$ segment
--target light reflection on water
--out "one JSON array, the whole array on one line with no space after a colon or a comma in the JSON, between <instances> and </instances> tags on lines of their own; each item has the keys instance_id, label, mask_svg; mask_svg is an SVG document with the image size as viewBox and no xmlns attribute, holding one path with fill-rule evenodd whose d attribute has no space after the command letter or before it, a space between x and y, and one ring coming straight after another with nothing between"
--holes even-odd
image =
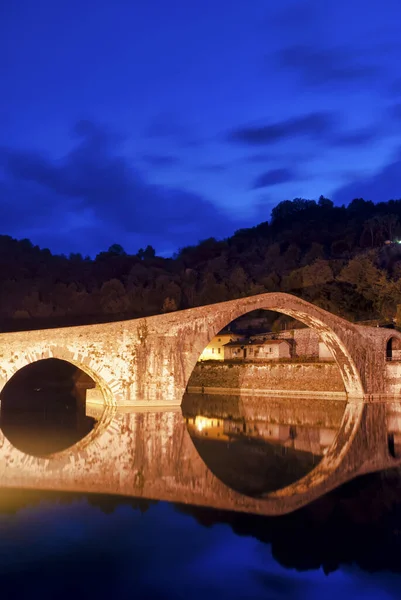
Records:
<instances>
[{"instance_id":1,"label":"light reflection on water","mask_svg":"<svg viewBox=\"0 0 401 600\"><path fill-rule=\"evenodd\" d=\"M281 489L302 478L316 467L333 442L340 427L346 402L323 399L285 398L258 396L245 397L229 395L185 394L182 407L189 433L200 456L216 477L229 487L243 494L257 496Z\"/></svg>"}]
</instances>

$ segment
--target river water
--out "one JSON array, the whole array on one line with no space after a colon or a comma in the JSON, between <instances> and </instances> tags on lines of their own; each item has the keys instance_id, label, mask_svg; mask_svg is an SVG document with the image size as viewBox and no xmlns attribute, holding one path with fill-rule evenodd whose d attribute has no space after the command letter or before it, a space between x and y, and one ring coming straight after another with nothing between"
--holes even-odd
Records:
<instances>
[{"instance_id":1,"label":"river water","mask_svg":"<svg viewBox=\"0 0 401 600\"><path fill-rule=\"evenodd\" d=\"M369 472L337 486L292 511L274 517L274 511L287 506L282 499L269 504L270 495L299 482L325 463L349 408L346 402L322 397L295 398L186 394L180 410L108 411L99 406L86 406L80 386L36 385L15 390L2 396L0 447L0 568L1 598L112 598L273 598L401 598L401 472L398 466ZM399 433L398 403L386 408L388 453L397 461Z\"/></svg>"}]
</instances>

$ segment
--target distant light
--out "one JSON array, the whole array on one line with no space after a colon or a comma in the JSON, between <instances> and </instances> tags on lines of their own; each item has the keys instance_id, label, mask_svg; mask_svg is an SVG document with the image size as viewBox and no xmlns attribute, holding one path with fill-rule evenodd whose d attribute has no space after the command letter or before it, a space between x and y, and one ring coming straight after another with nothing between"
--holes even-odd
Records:
<instances>
[{"instance_id":1,"label":"distant light","mask_svg":"<svg viewBox=\"0 0 401 600\"><path fill-rule=\"evenodd\" d=\"M200 432L201 432L206 428L209 426L208 419L204 417L197 415L195 418L195 423L196 429Z\"/></svg>"}]
</instances>

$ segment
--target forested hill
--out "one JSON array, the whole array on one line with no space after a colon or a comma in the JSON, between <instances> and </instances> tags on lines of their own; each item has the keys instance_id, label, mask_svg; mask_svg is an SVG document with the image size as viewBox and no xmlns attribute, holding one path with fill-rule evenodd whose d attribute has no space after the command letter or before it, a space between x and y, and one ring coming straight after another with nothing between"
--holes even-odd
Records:
<instances>
[{"instance_id":1,"label":"forested hill","mask_svg":"<svg viewBox=\"0 0 401 600\"><path fill-rule=\"evenodd\" d=\"M59 256L35 246L28 240L17 241L8 236L0 236L0 327L4 330L66 325L136 317L192 307L265 292L283 291L295 294L324 308L352 320L377 318L391 323L401 302L401 246L396 241L401 235L401 199L378 204L356 198L346 207L335 207L330 200L321 196L318 202L300 199L282 202L273 209L271 219L252 228L239 230L231 237L222 241L211 238L181 250L172 258L158 257L151 246L130 256L117 243L91 260L80 255Z\"/></svg>"}]
</instances>

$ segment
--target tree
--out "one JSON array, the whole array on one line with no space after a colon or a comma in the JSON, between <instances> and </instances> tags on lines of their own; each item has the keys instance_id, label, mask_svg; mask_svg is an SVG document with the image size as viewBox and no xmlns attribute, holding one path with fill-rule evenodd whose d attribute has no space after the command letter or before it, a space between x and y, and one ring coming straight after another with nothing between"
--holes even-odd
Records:
<instances>
[{"instance_id":1,"label":"tree","mask_svg":"<svg viewBox=\"0 0 401 600\"><path fill-rule=\"evenodd\" d=\"M381 228L380 222L377 217L373 217L366 220L363 224L363 228L362 237L365 233L369 233L370 247L374 247L378 232L380 232Z\"/></svg>"},{"instance_id":2,"label":"tree","mask_svg":"<svg viewBox=\"0 0 401 600\"><path fill-rule=\"evenodd\" d=\"M138 250L137 256L142 260L145 260L154 258L156 254L155 249L150 245L149 245L143 250L142 248Z\"/></svg>"},{"instance_id":3,"label":"tree","mask_svg":"<svg viewBox=\"0 0 401 600\"><path fill-rule=\"evenodd\" d=\"M396 311L395 320L394 318L395 324L397 329L401 330L401 304L397 304Z\"/></svg>"},{"instance_id":4,"label":"tree","mask_svg":"<svg viewBox=\"0 0 401 600\"><path fill-rule=\"evenodd\" d=\"M103 284L100 291L100 302L103 313L110 313L115 314L124 313L129 308L128 301L124 285L117 279L111 279Z\"/></svg>"},{"instance_id":5,"label":"tree","mask_svg":"<svg viewBox=\"0 0 401 600\"><path fill-rule=\"evenodd\" d=\"M319 286L327 283L333 281L333 273L328 261L317 259L313 264L306 266L302 269L301 268L302 273L303 287Z\"/></svg>"},{"instance_id":6,"label":"tree","mask_svg":"<svg viewBox=\"0 0 401 600\"><path fill-rule=\"evenodd\" d=\"M295 216L298 217L301 213L306 212L317 207L315 200L308 200L300 198L296 198L292 201L286 200L280 203L274 208L272 210L271 214L272 218L272 222L277 223L279 222L292 221Z\"/></svg>"},{"instance_id":7,"label":"tree","mask_svg":"<svg viewBox=\"0 0 401 600\"><path fill-rule=\"evenodd\" d=\"M120 256L126 256L127 254L123 248L120 244L113 244L109 247L108 252L108 253L113 255Z\"/></svg>"},{"instance_id":8,"label":"tree","mask_svg":"<svg viewBox=\"0 0 401 600\"><path fill-rule=\"evenodd\" d=\"M229 290L235 294L242 294L246 291L247 283L248 278L244 270L241 266L236 266L229 276L229 283L228 281Z\"/></svg>"},{"instance_id":9,"label":"tree","mask_svg":"<svg viewBox=\"0 0 401 600\"><path fill-rule=\"evenodd\" d=\"M319 208L332 209L334 205L332 201L322 195L319 198L318 203Z\"/></svg>"},{"instance_id":10,"label":"tree","mask_svg":"<svg viewBox=\"0 0 401 600\"><path fill-rule=\"evenodd\" d=\"M175 311L177 310L177 306L176 301L172 298L166 297L163 302L162 311L163 313Z\"/></svg>"},{"instance_id":11,"label":"tree","mask_svg":"<svg viewBox=\"0 0 401 600\"><path fill-rule=\"evenodd\" d=\"M316 260L324 257L324 250L323 245L315 242L313 242L304 257L302 261L302 263L306 265L310 265L312 263Z\"/></svg>"}]
</instances>

